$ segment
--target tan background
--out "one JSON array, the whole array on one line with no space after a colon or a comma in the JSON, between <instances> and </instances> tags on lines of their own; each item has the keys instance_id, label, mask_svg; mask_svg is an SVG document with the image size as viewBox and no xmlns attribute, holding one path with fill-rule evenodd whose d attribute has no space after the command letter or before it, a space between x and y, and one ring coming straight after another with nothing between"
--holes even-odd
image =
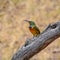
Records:
<instances>
[{"instance_id":1,"label":"tan background","mask_svg":"<svg viewBox=\"0 0 60 60\"><path fill-rule=\"evenodd\" d=\"M32 36L32 35L28 29L28 25L29 26L26 22L23 21L26 19L34 21L36 23L40 30L42 32L48 24L53 23L60 20L60 0L0 0L0 60L11 60L11 58L13 55L18 49L20 47L24 44L27 38L31 38ZM51 43L51 44L38 54L36 55L32 58L30 59L33 60L60 60L60 38L58 38L58 39Z\"/></svg>"}]
</instances>

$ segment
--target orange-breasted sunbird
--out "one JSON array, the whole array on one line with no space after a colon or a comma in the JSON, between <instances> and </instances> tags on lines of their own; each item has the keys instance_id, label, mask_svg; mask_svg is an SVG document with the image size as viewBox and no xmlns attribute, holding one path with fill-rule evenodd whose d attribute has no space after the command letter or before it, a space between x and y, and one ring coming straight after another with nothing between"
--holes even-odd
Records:
<instances>
[{"instance_id":1,"label":"orange-breasted sunbird","mask_svg":"<svg viewBox=\"0 0 60 60\"><path fill-rule=\"evenodd\" d=\"M40 30L39 29L33 21L25 20L23 20L29 23L29 28L30 32L34 35L32 36L36 36L34 37L38 36L40 34Z\"/></svg>"}]
</instances>

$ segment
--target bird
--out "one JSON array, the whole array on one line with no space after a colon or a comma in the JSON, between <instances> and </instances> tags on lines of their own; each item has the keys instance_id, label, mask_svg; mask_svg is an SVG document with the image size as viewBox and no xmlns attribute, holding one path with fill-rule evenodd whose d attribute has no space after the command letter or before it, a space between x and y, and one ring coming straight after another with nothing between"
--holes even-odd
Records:
<instances>
[{"instance_id":1,"label":"bird","mask_svg":"<svg viewBox=\"0 0 60 60\"><path fill-rule=\"evenodd\" d=\"M29 23L29 27L28 27L33 36L36 37L40 35L40 31L38 27L36 26L35 22L27 20L23 20Z\"/></svg>"}]
</instances>

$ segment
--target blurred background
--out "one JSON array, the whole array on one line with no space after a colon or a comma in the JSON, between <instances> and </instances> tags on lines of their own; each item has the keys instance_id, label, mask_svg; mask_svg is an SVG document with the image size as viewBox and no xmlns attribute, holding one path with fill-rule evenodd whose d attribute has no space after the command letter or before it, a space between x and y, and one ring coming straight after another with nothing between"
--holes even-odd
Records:
<instances>
[{"instance_id":1,"label":"blurred background","mask_svg":"<svg viewBox=\"0 0 60 60\"><path fill-rule=\"evenodd\" d=\"M32 38L32 35L29 30L28 27L29 26L28 23L27 24L24 20L26 19L34 21L39 28L41 32L47 27L45 26L47 26L52 23L56 22L60 20L60 0L0 0L0 60L11 60L11 56L12 57L15 52L16 54L16 52L19 48L20 47L25 43L26 39ZM59 38L53 42L47 47L39 53L35 55L35 56L30 59L31 60L60 60L60 38Z\"/></svg>"}]
</instances>

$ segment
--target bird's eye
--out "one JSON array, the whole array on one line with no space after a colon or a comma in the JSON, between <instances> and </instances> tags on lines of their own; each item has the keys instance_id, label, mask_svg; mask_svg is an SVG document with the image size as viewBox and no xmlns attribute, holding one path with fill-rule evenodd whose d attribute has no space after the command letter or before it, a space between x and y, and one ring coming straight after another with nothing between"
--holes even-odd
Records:
<instances>
[{"instance_id":1,"label":"bird's eye","mask_svg":"<svg viewBox=\"0 0 60 60\"><path fill-rule=\"evenodd\" d=\"M32 28L30 25L29 28Z\"/></svg>"}]
</instances>

